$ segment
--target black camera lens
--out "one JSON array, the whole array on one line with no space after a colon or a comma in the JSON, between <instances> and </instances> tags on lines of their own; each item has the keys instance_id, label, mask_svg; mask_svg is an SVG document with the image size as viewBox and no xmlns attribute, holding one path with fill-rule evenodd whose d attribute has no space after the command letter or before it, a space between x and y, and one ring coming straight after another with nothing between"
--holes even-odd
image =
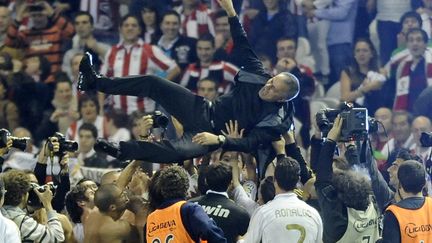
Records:
<instances>
[{"instance_id":1,"label":"black camera lens","mask_svg":"<svg viewBox=\"0 0 432 243\"><path fill-rule=\"evenodd\" d=\"M432 147L432 132L423 132L421 133L420 142L423 147Z\"/></svg>"},{"instance_id":2,"label":"black camera lens","mask_svg":"<svg viewBox=\"0 0 432 243\"><path fill-rule=\"evenodd\" d=\"M66 140L61 144L60 149L61 151L74 152L78 150L78 143L74 141Z\"/></svg>"},{"instance_id":3,"label":"black camera lens","mask_svg":"<svg viewBox=\"0 0 432 243\"><path fill-rule=\"evenodd\" d=\"M16 137L12 138L12 147L19 149L23 151L26 149L28 140L30 139L28 138L14 138Z\"/></svg>"},{"instance_id":4,"label":"black camera lens","mask_svg":"<svg viewBox=\"0 0 432 243\"><path fill-rule=\"evenodd\" d=\"M167 127L169 122L169 118L166 116L160 111L155 111L152 116L153 122L153 128L165 128Z\"/></svg>"}]
</instances>

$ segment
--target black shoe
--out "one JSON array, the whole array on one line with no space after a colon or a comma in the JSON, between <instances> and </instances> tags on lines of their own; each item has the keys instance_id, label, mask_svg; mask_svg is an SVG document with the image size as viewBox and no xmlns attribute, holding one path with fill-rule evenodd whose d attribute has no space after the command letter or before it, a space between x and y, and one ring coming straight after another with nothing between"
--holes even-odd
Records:
<instances>
[{"instance_id":1,"label":"black shoe","mask_svg":"<svg viewBox=\"0 0 432 243\"><path fill-rule=\"evenodd\" d=\"M78 88L81 92L82 91L96 90L96 80L101 77L94 69L93 66L92 57L90 53L86 52L80 63L79 68L79 72Z\"/></svg>"},{"instance_id":2,"label":"black shoe","mask_svg":"<svg viewBox=\"0 0 432 243\"><path fill-rule=\"evenodd\" d=\"M94 146L94 150L97 152L102 152L107 154L115 158L118 158L120 154L120 150L119 146L104 139L100 138L98 138Z\"/></svg>"}]
</instances>

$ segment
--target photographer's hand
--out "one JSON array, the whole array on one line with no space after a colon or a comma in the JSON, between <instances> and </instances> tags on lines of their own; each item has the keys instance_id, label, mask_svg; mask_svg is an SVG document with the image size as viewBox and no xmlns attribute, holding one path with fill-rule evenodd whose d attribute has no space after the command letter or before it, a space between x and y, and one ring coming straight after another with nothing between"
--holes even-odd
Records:
<instances>
[{"instance_id":1,"label":"photographer's hand","mask_svg":"<svg viewBox=\"0 0 432 243\"><path fill-rule=\"evenodd\" d=\"M68 174L69 172L69 165L68 167L69 159L69 154L67 153L65 153L62 158L60 162L59 162L61 169L60 173L63 175Z\"/></svg>"},{"instance_id":2,"label":"photographer's hand","mask_svg":"<svg viewBox=\"0 0 432 243\"><path fill-rule=\"evenodd\" d=\"M207 132L197 133L192 139L192 142L202 145L216 145L220 143L217 135Z\"/></svg>"},{"instance_id":3,"label":"photographer's hand","mask_svg":"<svg viewBox=\"0 0 432 243\"><path fill-rule=\"evenodd\" d=\"M4 156L2 155L7 154L10 148L11 147L12 147L13 142L11 138L9 136L7 139L7 146L2 148L0 148L0 156Z\"/></svg>"},{"instance_id":4,"label":"photographer's hand","mask_svg":"<svg viewBox=\"0 0 432 243\"><path fill-rule=\"evenodd\" d=\"M45 164L47 163L47 160L50 155L52 152L54 153L59 151L60 147L60 145L58 141L58 138L54 137L50 137L46 143L45 142L44 148L40 150L40 152L38 156L38 163Z\"/></svg>"},{"instance_id":5,"label":"photographer's hand","mask_svg":"<svg viewBox=\"0 0 432 243\"><path fill-rule=\"evenodd\" d=\"M47 185L45 185L45 191L42 193L40 192L36 189L34 189L35 194L36 193L45 209L48 211L54 210L51 204L52 198L53 200L53 195L51 191Z\"/></svg>"},{"instance_id":6,"label":"photographer's hand","mask_svg":"<svg viewBox=\"0 0 432 243\"><path fill-rule=\"evenodd\" d=\"M277 155L283 155L287 154L285 152L285 141L284 137L280 137L280 139L276 141L274 141L273 140L272 145Z\"/></svg>"},{"instance_id":7,"label":"photographer's hand","mask_svg":"<svg viewBox=\"0 0 432 243\"><path fill-rule=\"evenodd\" d=\"M140 133L140 138L146 139L150 134L150 130L153 126L154 121L153 120L151 115L145 115L147 116L143 116L138 122L139 129Z\"/></svg>"},{"instance_id":8,"label":"photographer's hand","mask_svg":"<svg viewBox=\"0 0 432 243\"><path fill-rule=\"evenodd\" d=\"M334 124L332 128L329 132L327 136L327 139L332 140L330 141L338 142L340 137L342 128L343 120L340 116L341 115L338 115L334 122Z\"/></svg>"}]
</instances>

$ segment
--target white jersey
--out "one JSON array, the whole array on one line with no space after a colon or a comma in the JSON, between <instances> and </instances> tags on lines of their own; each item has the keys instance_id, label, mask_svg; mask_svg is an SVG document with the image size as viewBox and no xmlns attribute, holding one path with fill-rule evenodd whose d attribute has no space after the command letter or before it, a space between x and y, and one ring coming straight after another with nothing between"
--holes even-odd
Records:
<instances>
[{"instance_id":1,"label":"white jersey","mask_svg":"<svg viewBox=\"0 0 432 243\"><path fill-rule=\"evenodd\" d=\"M365 211L361 211L350 208L347 208L348 219L348 223L347 228L345 233L342 237L337 243L361 243L376 242L379 238L379 228L378 221L379 216L375 207L373 203L371 202L368 207Z\"/></svg>"},{"instance_id":2,"label":"white jersey","mask_svg":"<svg viewBox=\"0 0 432 243\"><path fill-rule=\"evenodd\" d=\"M321 218L318 212L312 207L307 204L303 201L297 198L296 194L291 192L287 193L279 194L273 200L258 208L252 217L248 230L245 236L244 242L251 243L257 243L261 242L265 243L269 242L296 242L313 243L322 242L323 226Z\"/></svg>"}]
</instances>

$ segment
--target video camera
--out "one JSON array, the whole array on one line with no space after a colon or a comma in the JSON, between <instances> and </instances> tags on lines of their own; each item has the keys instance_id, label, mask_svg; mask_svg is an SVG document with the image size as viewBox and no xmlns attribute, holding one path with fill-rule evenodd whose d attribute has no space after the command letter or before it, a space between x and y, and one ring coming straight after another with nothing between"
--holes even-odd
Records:
<instances>
[{"instance_id":1,"label":"video camera","mask_svg":"<svg viewBox=\"0 0 432 243\"><path fill-rule=\"evenodd\" d=\"M341 104L340 109L323 109L318 112L317 113L315 118L318 126L322 132L325 138L332 127L333 127L334 121L339 114L343 120L342 128L341 133L340 142L346 142L354 140L360 140L366 137L370 133L375 133L378 129L378 124L376 120L368 116L368 110L365 108L354 108L351 103L345 102Z\"/></svg>"},{"instance_id":2,"label":"video camera","mask_svg":"<svg viewBox=\"0 0 432 243\"><path fill-rule=\"evenodd\" d=\"M57 132L50 138L56 137L59 143L59 151L53 154L60 157L62 157L65 152L74 152L78 150L78 143L74 141L70 140L66 140L65 136L62 134L58 132ZM48 146L49 150L52 151L54 150L52 142L49 139Z\"/></svg>"},{"instance_id":3,"label":"video camera","mask_svg":"<svg viewBox=\"0 0 432 243\"><path fill-rule=\"evenodd\" d=\"M7 146L8 137L12 139L12 147L19 149L23 151L26 149L28 140L31 138L25 137L20 138L11 136L11 133L6 129L0 129L0 148L3 148Z\"/></svg>"},{"instance_id":4,"label":"video camera","mask_svg":"<svg viewBox=\"0 0 432 243\"><path fill-rule=\"evenodd\" d=\"M420 139L421 146L424 147L432 147L432 132L422 132Z\"/></svg>"},{"instance_id":5,"label":"video camera","mask_svg":"<svg viewBox=\"0 0 432 243\"><path fill-rule=\"evenodd\" d=\"M31 206L35 208L38 208L42 207L42 204L38 196L34 191L34 189L37 189L38 192L42 193L46 191L46 187L45 186L41 186L36 183L31 183L30 186L29 196L28 198L27 205ZM54 196L57 188L57 187L53 182L49 182L45 185L49 187L47 188L51 191Z\"/></svg>"},{"instance_id":6,"label":"video camera","mask_svg":"<svg viewBox=\"0 0 432 243\"><path fill-rule=\"evenodd\" d=\"M169 122L169 118L160 111L156 110L156 112L155 110L151 116L151 117L153 120L153 128L165 128L167 127Z\"/></svg>"}]
</instances>

